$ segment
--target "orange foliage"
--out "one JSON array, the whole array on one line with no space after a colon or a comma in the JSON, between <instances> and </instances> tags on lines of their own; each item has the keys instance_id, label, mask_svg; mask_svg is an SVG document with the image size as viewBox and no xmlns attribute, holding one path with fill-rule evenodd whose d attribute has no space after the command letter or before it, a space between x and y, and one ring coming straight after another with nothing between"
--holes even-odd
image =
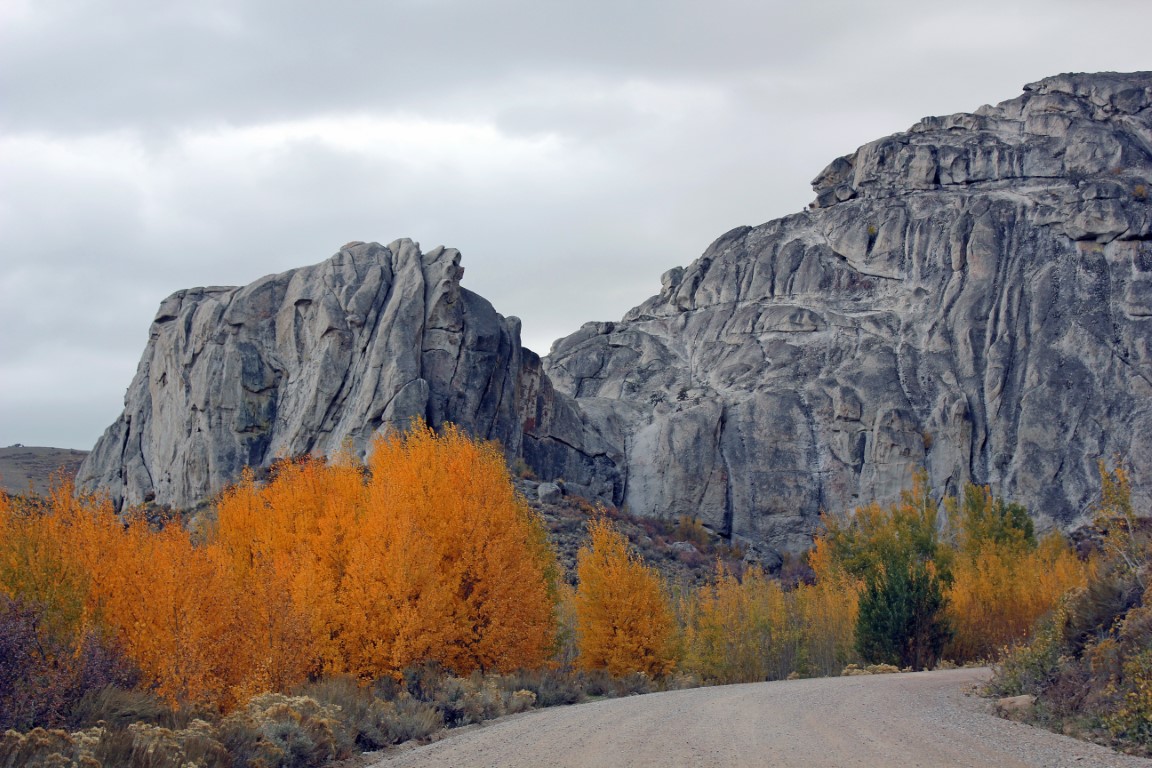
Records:
<instances>
[{"instance_id":1,"label":"orange foliage","mask_svg":"<svg viewBox=\"0 0 1152 768\"><path fill-rule=\"evenodd\" d=\"M951 616L955 634L945 654L957 662L992 659L1005 648L1026 641L1038 619L1053 610L1068 591L1086 584L1089 567L1079 560L1060 534L1052 533L1033 549L990 544L966 557L959 557L953 568L954 580L949 596Z\"/></svg>"},{"instance_id":2,"label":"orange foliage","mask_svg":"<svg viewBox=\"0 0 1152 768\"><path fill-rule=\"evenodd\" d=\"M630 550L626 538L602 517L592 521L589 527L590 543L579 550L577 567L578 585L576 597L579 662L584 669L605 669L615 677L640 671L652 677L660 677L670 672L675 664L675 625L672 611L660 576Z\"/></svg>"},{"instance_id":3,"label":"orange foliage","mask_svg":"<svg viewBox=\"0 0 1152 768\"><path fill-rule=\"evenodd\" d=\"M418 661L434 660L463 675L477 669L505 671L544 664L553 648L555 629L554 603L557 566L542 523L511 484L502 454L495 444L473 442L455 427L447 427L439 438L427 427L415 426L404 439L395 435L376 440L369 464L368 506L372 514L364 518L351 546L349 568L336 597L349 620L341 643L348 672L363 675L399 670Z\"/></svg>"},{"instance_id":4,"label":"orange foliage","mask_svg":"<svg viewBox=\"0 0 1152 768\"><path fill-rule=\"evenodd\" d=\"M143 519L124 526L106 499L75 495L69 483L56 488L41 509L8 509L3 517L3 561L10 563L35 550L39 559L24 562L25 572L18 578L4 578L4 591L47 606L50 617L67 610L72 633L100 625L113 635L158 692L173 702L230 701L229 692L245 661L233 654L232 636L238 627L225 619L237 591L225 589L206 552L194 549L186 532L176 525L154 533ZM40 579L41 574L60 578L57 586Z\"/></svg>"},{"instance_id":5,"label":"orange foliage","mask_svg":"<svg viewBox=\"0 0 1152 768\"><path fill-rule=\"evenodd\" d=\"M242 601L249 629L243 643L255 666L249 686L256 690L283 690L311 673L337 666L342 672L337 641L343 621L335 597L348 565L348 539L364 512L363 476L359 468L345 458L329 466L316 458L278 463L272 482L259 487L248 473L238 485L223 494L217 504L217 523L208 548L239 584L247 585Z\"/></svg>"},{"instance_id":6,"label":"orange foliage","mask_svg":"<svg viewBox=\"0 0 1152 768\"><path fill-rule=\"evenodd\" d=\"M345 456L328 465L316 458L280 463L268 485L257 485L250 474L219 498L216 521L201 547L176 523L154 532L143 519L124 524L105 499L74 496L71 486L61 486L41 508L18 504L0 493L0 592L46 606L48 615L67 633L103 625L142 672L146 682L172 703L198 703L228 708L258 692L289 689L314 673L351 673L367 678L396 673L409 664L431 659L463 675L477 669L506 671L545 663L554 646L555 560L541 523L511 485L498 447L474 442L451 426L440 436L416 424L408 435L377 439L367 477L364 466Z\"/></svg>"},{"instance_id":7,"label":"orange foliage","mask_svg":"<svg viewBox=\"0 0 1152 768\"><path fill-rule=\"evenodd\" d=\"M103 621L114 630L132 659L156 686L158 693L173 702L217 702L226 706L234 702L233 692L245 673L248 660L239 654L236 640L247 628L235 621L234 607L240 592L227 581L228 574L217 569L206 551L194 548L186 531L175 524L155 533L143 522L135 522L109 542L101 567L94 572L92 601L98 606Z\"/></svg>"},{"instance_id":8,"label":"orange foliage","mask_svg":"<svg viewBox=\"0 0 1152 768\"><path fill-rule=\"evenodd\" d=\"M314 460L281 465L273 482L258 488L249 478L222 498L214 543L247 579L265 583L264 591L290 595L284 606L262 612L265 635L278 638L263 649L289 677L304 670L369 678L397 672L412 664L432 659L463 675L478 669L507 670L544 663L552 646L554 618L551 586L556 567L541 524L511 485L502 455L495 445L477 443L451 425L439 436L421 424L404 436L393 435L374 442L367 484L361 467L345 456L329 466Z\"/></svg>"}]
</instances>

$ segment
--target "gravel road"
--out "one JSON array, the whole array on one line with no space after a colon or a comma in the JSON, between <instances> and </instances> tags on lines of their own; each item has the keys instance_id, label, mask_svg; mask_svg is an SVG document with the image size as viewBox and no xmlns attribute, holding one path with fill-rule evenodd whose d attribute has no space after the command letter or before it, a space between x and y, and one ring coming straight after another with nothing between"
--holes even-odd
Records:
<instances>
[{"instance_id":1,"label":"gravel road","mask_svg":"<svg viewBox=\"0 0 1152 768\"><path fill-rule=\"evenodd\" d=\"M970 694L973 686L988 678L988 669L963 669L950 671L788 681L694 689L535 711L457 732L440 741L412 749L382 754L371 766L381 768L537 768L544 766L580 768L673 768L681 766L817 768L851 766L894 768L917 766L926 768L1017 767L1152 766L1152 760L1123 756L1094 745L992 716L990 703Z\"/></svg>"}]
</instances>

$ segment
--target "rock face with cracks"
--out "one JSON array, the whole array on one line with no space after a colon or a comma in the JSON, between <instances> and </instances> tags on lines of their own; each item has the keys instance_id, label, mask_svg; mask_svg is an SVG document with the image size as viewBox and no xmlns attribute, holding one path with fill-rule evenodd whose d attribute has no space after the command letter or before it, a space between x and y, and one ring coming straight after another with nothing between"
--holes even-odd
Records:
<instances>
[{"instance_id":1,"label":"rock face with cracks","mask_svg":"<svg viewBox=\"0 0 1152 768\"><path fill-rule=\"evenodd\" d=\"M375 433L404 428L417 416L436 426L451 421L477 436L502 442L510 458L526 453L543 455L558 469L572 468L574 479L612 476L610 471L594 473L594 450L584 449L583 426L574 407L551 390L537 356L519 345L520 320L498 315L488 301L461 287L460 253L439 247L425 254L409 239L388 245L351 243L321 264L263 278L243 288L199 288L177 292L163 302L152 324L148 345L126 397L124 413L101 438L78 474L80 488L108 490L118 507L150 501L182 508L191 507L236 480L245 466L261 467L278 458L310 453L332 455L346 449L363 456ZM613 495L611 481L579 488L590 495ZM552 422L575 430L558 441L547 433Z\"/></svg>"},{"instance_id":2,"label":"rock face with cracks","mask_svg":"<svg viewBox=\"0 0 1152 768\"><path fill-rule=\"evenodd\" d=\"M926 468L936 493L954 492L965 482L985 483L1053 525L1074 525L1098 493L1097 460L1125 456L1137 486L1152 482L1152 73L1055 76L1026 87L1023 96L972 113L930 118L835 161L813 181L817 199L806 212L724 234L695 263L664 274L662 291L614 322L590 323L557 343L544 361L519 345L519 323L460 286L459 253L445 248L422 254L414 243L350 244L325 263L270 277L243 288L205 288L179 292L163 302L121 417L103 436L79 474L82 487L107 489L121 505L146 500L188 507L237 478L242 467L304 452L364 451L373 434L421 416L434 425L454 421L476 436L501 440L510 459L520 457L544 480L563 478L570 491L604 498L645 516L693 515L722 534L793 551L806 548L820 512L895 498L917 468Z\"/></svg>"},{"instance_id":3,"label":"rock face with cracks","mask_svg":"<svg viewBox=\"0 0 1152 768\"><path fill-rule=\"evenodd\" d=\"M1062 75L1027 86L1021 97L972 113L924 119L908 131L872 142L835 161L813 181L817 198L806 212L724 234L692 265L664 274L662 291L614 323L592 323L554 345L546 369L558 390L612 404L626 431L624 502L637 514L697 514L714 529L795 550L805 545L819 512L896 498L916 468L925 468L937 493L954 492L967 481L985 484L1054 524L1071 524L1085 512L1098 488L1096 460L1121 455L1131 463L1138 486L1152 479L1152 72L1129 75Z\"/></svg>"}]
</instances>

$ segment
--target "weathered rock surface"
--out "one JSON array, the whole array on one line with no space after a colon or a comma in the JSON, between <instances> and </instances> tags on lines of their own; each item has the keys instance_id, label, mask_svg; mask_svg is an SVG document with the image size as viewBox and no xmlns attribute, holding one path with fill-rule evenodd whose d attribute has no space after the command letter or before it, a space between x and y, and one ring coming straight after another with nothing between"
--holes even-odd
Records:
<instances>
[{"instance_id":1,"label":"weathered rock surface","mask_svg":"<svg viewBox=\"0 0 1152 768\"><path fill-rule=\"evenodd\" d=\"M1028 86L1021 97L972 113L924 119L908 131L873 142L833 162L813 182L817 197L809 211L723 235L694 264L665 273L662 291L614 323L591 323L554 345L545 367L556 389L574 396L590 418L610 420L613 435L623 431L624 501L634 514L699 514L712 529L794 550L806 545L819 512L895 497L917 467L925 467L937 492L954 491L967 480L987 484L1052 523L1069 524L1085 511L1098 487L1096 461L1119 453L1132 464L1137 485L1152 482L1152 73L1056 76Z\"/></svg>"},{"instance_id":2,"label":"weathered rock surface","mask_svg":"<svg viewBox=\"0 0 1152 768\"><path fill-rule=\"evenodd\" d=\"M558 470L571 468L574 482L584 493L613 495L611 468L594 474L595 460L582 454L584 425L569 402L556 396L540 375L540 358L520 346L520 320L500 316L486 300L460 287L460 253L442 247L423 254L415 243L404 239L389 245L350 243L326 262L262 279L244 288L199 288L177 292L163 302L151 327L149 344L126 396L124 414L106 431L79 472L80 488L108 490L118 506L153 501L178 507L191 507L237 479L244 466L262 467L276 458L309 453L332 455L346 446L363 455L375 433L407 426L415 415L437 427L448 420L483 438L501 440L510 458L520 454L525 440L532 442L528 453L545 455ZM568 429L557 442L549 430L554 422Z\"/></svg>"},{"instance_id":3,"label":"weathered rock surface","mask_svg":"<svg viewBox=\"0 0 1152 768\"><path fill-rule=\"evenodd\" d=\"M415 243L349 244L329 261L239 287L181 290L162 304L122 416L101 439L79 474L82 487L107 489L120 504L148 500L188 507L235 479L243 466L306 452L364 451L373 434L419 415L434 425L453 420L480 437L498 439L545 481L563 478L566 492L605 497L641 515L697 515L713 530L753 545L796 551L807 546L819 512L895 497L917 467L926 467L936 492L953 492L967 481L990 484L996 493L1027 505L1043 521L1066 526L1083 514L1097 490L1096 461L1120 454L1131 464L1136 485L1152 486L1152 73L1055 76L1032 85L1018 98L968 114L930 118L835 161L813 181L817 199L806 212L722 235L697 262L665 273L662 290L617 322L591 323L557 343L544 361L519 345L519 323L459 286L459 253L441 248L422 255Z\"/></svg>"}]
</instances>

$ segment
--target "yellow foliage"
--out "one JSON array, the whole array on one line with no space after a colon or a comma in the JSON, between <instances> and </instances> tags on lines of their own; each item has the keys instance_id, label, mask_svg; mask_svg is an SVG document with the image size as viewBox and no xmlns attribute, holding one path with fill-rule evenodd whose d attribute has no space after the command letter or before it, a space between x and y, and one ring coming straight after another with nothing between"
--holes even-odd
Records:
<instances>
[{"instance_id":1,"label":"yellow foliage","mask_svg":"<svg viewBox=\"0 0 1152 768\"><path fill-rule=\"evenodd\" d=\"M787 592L778 581L767 578L759 568L748 568L740 580L719 565L712 582L693 592L684 610L684 667L709 681L720 683L748 682L784 678L794 674L803 676L835 674L852 658L858 594L855 581L827 576L815 585L802 584ZM818 541L814 556L818 559L827 551Z\"/></svg>"},{"instance_id":2,"label":"yellow foliage","mask_svg":"<svg viewBox=\"0 0 1152 768\"><path fill-rule=\"evenodd\" d=\"M1131 484L1127 470L1118 461L1111 471L1103 461L1098 461L1098 468L1101 481L1101 501L1097 507L1095 525L1104 535L1103 548L1106 559L1132 574L1143 588L1149 588L1148 575L1152 561L1152 529L1147 525L1147 521L1136 514L1131 499Z\"/></svg>"},{"instance_id":3,"label":"yellow foliage","mask_svg":"<svg viewBox=\"0 0 1152 768\"><path fill-rule=\"evenodd\" d=\"M627 539L602 517L591 521L589 528L590 542L578 552L576 607L578 634L579 664L586 669L605 669L615 677L640 672L655 678L668 674L675 667L675 627L674 618L661 578L629 549Z\"/></svg>"},{"instance_id":4,"label":"yellow foliage","mask_svg":"<svg viewBox=\"0 0 1152 768\"><path fill-rule=\"evenodd\" d=\"M815 585L800 584L791 595L803 634L803 652L794 671L807 675L832 676L850 660L857 658L855 647L855 629L859 607L859 585L846 579L834 580L818 581Z\"/></svg>"},{"instance_id":5,"label":"yellow foliage","mask_svg":"<svg viewBox=\"0 0 1152 768\"><path fill-rule=\"evenodd\" d=\"M958 662L993 659L1000 650L1026 640L1038 620L1055 608L1062 596L1072 589L1085 586L1088 570L1058 533L1052 533L1033 550L994 545L986 546L973 556L959 558L954 568L954 581L949 594L951 616L955 634L948 648L947 657Z\"/></svg>"},{"instance_id":6,"label":"yellow foliage","mask_svg":"<svg viewBox=\"0 0 1152 768\"><path fill-rule=\"evenodd\" d=\"M740 580L718 563L713 582L698 589L689 604L684 631L684 666L706 680L722 684L759 681L783 677L791 671L799 636L799 627L792 621L784 592L777 581L767 579L759 568L748 568Z\"/></svg>"},{"instance_id":7,"label":"yellow foliage","mask_svg":"<svg viewBox=\"0 0 1152 768\"><path fill-rule=\"evenodd\" d=\"M1054 609L1065 592L1086 584L1087 566L1079 560L1061 535L1054 532L1037 544L1033 535L1033 525L1024 508L995 498L988 488L968 485L964 488L962 497L946 499L957 544L952 584L949 594L949 612L954 633L946 655L956 662L991 659L1003 649L1026 640L1040 618Z\"/></svg>"},{"instance_id":8,"label":"yellow foliage","mask_svg":"<svg viewBox=\"0 0 1152 768\"><path fill-rule=\"evenodd\" d=\"M64 509L53 515L51 506L32 505L12 499L5 494L0 494L0 593L27 603L35 604L43 608L46 631L66 640L78 637L87 623L88 617L87 605L90 576L75 556L72 545L76 537L71 531L78 503L71 497L71 484L56 490Z\"/></svg>"}]
</instances>

